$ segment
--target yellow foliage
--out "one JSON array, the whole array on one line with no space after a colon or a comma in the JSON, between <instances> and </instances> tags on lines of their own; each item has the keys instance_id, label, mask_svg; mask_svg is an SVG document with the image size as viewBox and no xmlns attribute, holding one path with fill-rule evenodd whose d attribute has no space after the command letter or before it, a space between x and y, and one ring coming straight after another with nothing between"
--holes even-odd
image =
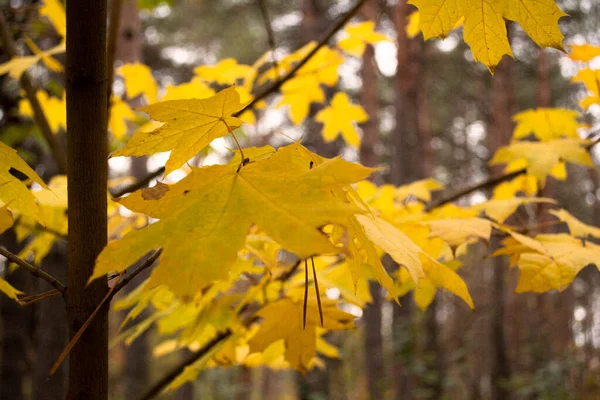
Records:
<instances>
[{"instance_id":1,"label":"yellow foliage","mask_svg":"<svg viewBox=\"0 0 600 400\"><path fill-rule=\"evenodd\" d=\"M53 96L49 96L45 91L38 90L36 94L38 100L43 110L50 127L54 133L57 133L60 128L66 129L66 101L64 93L61 99ZM19 113L24 116L34 117L31 105L27 99L23 99L19 104Z\"/></svg>"},{"instance_id":2,"label":"yellow foliage","mask_svg":"<svg viewBox=\"0 0 600 400\"><path fill-rule=\"evenodd\" d=\"M43 0L43 4L39 11L41 16L44 16L48 18L56 31L58 33L63 37L66 37L66 19L65 10L60 0Z\"/></svg>"},{"instance_id":3,"label":"yellow foliage","mask_svg":"<svg viewBox=\"0 0 600 400\"><path fill-rule=\"evenodd\" d=\"M129 99L132 99L140 95L144 95L148 103L151 104L157 101L158 95L158 87L152 75L151 69L146 65L139 63L133 63L131 64L125 64L118 69L118 73L124 78L126 94Z\"/></svg>"},{"instance_id":4,"label":"yellow foliage","mask_svg":"<svg viewBox=\"0 0 600 400\"><path fill-rule=\"evenodd\" d=\"M159 152L173 150L166 164L165 176L180 167L187 161L210 144L212 140L226 135L242 125L243 121L231 115L244 108L244 104L240 103L238 94L234 87L230 87L221 91L214 96L206 99L175 100L163 102L140 108L140 110L147 112L153 119L165 124L151 132L137 131L124 147L115 152L112 156L139 156L153 154Z\"/></svg>"},{"instance_id":5,"label":"yellow foliage","mask_svg":"<svg viewBox=\"0 0 600 400\"><path fill-rule=\"evenodd\" d=\"M504 55L512 55L506 29L505 19L511 20L520 24L525 31L539 46L556 48L562 51L562 44L563 36L559 29L558 20L566 14L560 10L553 0L509 0L501 1L479 0L413 0L409 1L419 9L420 17L420 28L426 40L435 37L446 37L464 17L464 39L471 47L475 60L482 62L493 72L495 67Z\"/></svg>"},{"instance_id":6,"label":"yellow foliage","mask_svg":"<svg viewBox=\"0 0 600 400\"><path fill-rule=\"evenodd\" d=\"M586 109L595 104L600 104L600 70L587 69L583 69L578 72L579 73L572 78L573 82L583 83L589 93L588 97L582 100L580 104L582 108Z\"/></svg>"},{"instance_id":7,"label":"yellow foliage","mask_svg":"<svg viewBox=\"0 0 600 400\"><path fill-rule=\"evenodd\" d=\"M4 293L5 295L14 300L17 300L19 294L20 294L24 293L16 289L5 280L1 278L0 279L0 292Z\"/></svg>"},{"instance_id":8,"label":"yellow foliage","mask_svg":"<svg viewBox=\"0 0 600 400\"><path fill-rule=\"evenodd\" d=\"M251 353L265 351L270 345L279 340L283 340L285 345L285 358L291 366L303 372L310 370L311 362L316 355L317 339L317 328L320 324L316 301L310 301L308 305L306 322L306 326L303 330L303 306L302 302L295 302L288 298L284 298L276 302L270 303L258 311L258 316L263 318L260 328L254 337L248 342ZM342 311L336 307L336 302L323 298L322 303L323 309L323 328L330 330L352 329L354 317L350 314ZM283 325L281 321L287 321Z\"/></svg>"},{"instance_id":9,"label":"yellow foliage","mask_svg":"<svg viewBox=\"0 0 600 400\"><path fill-rule=\"evenodd\" d=\"M558 108L537 108L539 109L523 111L512 118L517 124L513 135L514 139L521 139L533 133L540 141L547 141L564 138L572 138L579 139L578 130L579 124L577 120L580 116L579 112L573 110Z\"/></svg>"},{"instance_id":10,"label":"yellow foliage","mask_svg":"<svg viewBox=\"0 0 600 400\"><path fill-rule=\"evenodd\" d=\"M334 141L340 133L344 139L348 144L357 149L360 147L360 139L354 123L361 123L368 120L368 116L362 107L351 103L347 95L342 92L337 92L332 100L330 106L319 111L315 117L316 121L323 123L323 137L326 142Z\"/></svg>"},{"instance_id":11,"label":"yellow foliage","mask_svg":"<svg viewBox=\"0 0 600 400\"><path fill-rule=\"evenodd\" d=\"M52 48L45 51L41 51L37 54L31 56L15 57L0 66L0 76L8 73L10 77L18 80L25 71L43 59L46 65L52 57L50 56L65 52L65 42L62 43Z\"/></svg>"},{"instance_id":12,"label":"yellow foliage","mask_svg":"<svg viewBox=\"0 0 600 400\"><path fill-rule=\"evenodd\" d=\"M256 73L255 69L251 66L242 64L238 64L236 59L228 58L220 61L218 64L210 66L199 66L194 69L194 73L203 80L209 82L215 82L221 85L234 85L240 80L245 80L252 79Z\"/></svg>"},{"instance_id":13,"label":"yellow foliage","mask_svg":"<svg viewBox=\"0 0 600 400\"><path fill-rule=\"evenodd\" d=\"M388 37L380 33L374 32L375 24L372 20L364 22L347 25L343 32L343 38L338 43L338 47L346 53L358 58L362 58L367 44L374 45L382 41L390 40Z\"/></svg>"},{"instance_id":14,"label":"yellow foliage","mask_svg":"<svg viewBox=\"0 0 600 400\"><path fill-rule=\"evenodd\" d=\"M560 140L552 140L545 142L516 142L499 149L490 163L493 165L504 164L508 164L514 161L525 161L525 166L528 174L535 176L540 182L543 188L547 177L557 165L563 162L569 162L587 166L593 165L590 155L584 146L588 144L588 141L576 139L562 139Z\"/></svg>"},{"instance_id":15,"label":"yellow foliage","mask_svg":"<svg viewBox=\"0 0 600 400\"><path fill-rule=\"evenodd\" d=\"M282 147L276 152L270 147L255 149L254 154L264 154L241 167L239 153L229 164L193 169L187 177L173 185L159 184L153 188L141 190L120 201L126 207L161 220L144 229L130 233L120 240L109 243L98 259L93 277L101 276L113 270L122 271L153 248L163 247L160 266L153 271L151 282L166 284L175 294L189 298L210 282L227 278L239 250L243 248L247 231L255 223L285 248L296 253L302 258L321 253L336 253L340 251L317 228L332 223L345 225L348 217L360 211L358 207L336 199L330 191L366 178L373 170L335 158L311 169L311 159L306 156L307 150L299 151L300 145ZM173 273L172 268L177 268L177 273Z\"/></svg>"},{"instance_id":16,"label":"yellow foliage","mask_svg":"<svg viewBox=\"0 0 600 400\"><path fill-rule=\"evenodd\" d=\"M568 45L571 51L569 56L572 60L582 62L589 62L595 58L600 56L600 46L596 46L588 44L584 44L580 45Z\"/></svg>"},{"instance_id":17,"label":"yellow foliage","mask_svg":"<svg viewBox=\"0 0 600 400\"><path fill-rule=\"evenodd\" d=\"M564 209L558 210L551 210L550 213L555 216L560 220L564 222L568 225L571 235L586 238L589 236L600 238L600 228L595 227L584 223L579 220Z\"/></svg>"}]
</instances>

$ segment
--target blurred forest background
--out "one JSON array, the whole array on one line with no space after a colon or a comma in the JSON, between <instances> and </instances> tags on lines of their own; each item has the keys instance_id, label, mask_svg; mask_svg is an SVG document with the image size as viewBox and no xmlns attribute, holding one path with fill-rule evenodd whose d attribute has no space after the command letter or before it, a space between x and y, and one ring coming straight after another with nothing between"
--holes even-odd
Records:
<instances>
[{"instance_id":1,"label":"blurred forest background","mask_svg":"<svg viewBox=\"0 0 600 400\"><path fill-rule=\"evenodd\" d=\"M475 246L462 271L476 305L474 313L454 296L440 292L425 313L415 307L410 294L401 299L402 308L386 300L380 285L372 285L373 303L367 307L354 331L329 333L328 340L340 348L341 358L324 358L324 365L303 376L296 372L238 367L205 370L198 380L165 397L181 400L211 399L600 399L600 275L588 266L564 292L514 294L517 271L508 269L503 258L487 259ZM405 27L414 9L403 0L369 0L357 18L376 20L377 30L394 39L368 48L363 61L349 60L340 69L340 85L368 112L370 120L362 125L363 143L360 153L344 146L342 139L326 145L322 140L318 123L309 120L302 128L293 127L280 109L259 113L257 127L244 138L246 145L282 144L281 132L304 138L305 145L325 156L343 155L348 159L387 168L377 178L379 183L402 184L432 176L443 184L458 189L481 181L496 172L486 166L495 149L508 143L513 129L512 115L529 108L558 106L576 108L583 89L568 82L577 67L557 50L539 50L515 24L508 25L516 59L505 58L492 77L485 67L474 62L458 31L443 41L408 37ZM320 37L336 17L351 5L351 1L303 0L122 0L122 7L117 63L141 62L150 66L161 87L191 80L196 65L214 64L228 56L250 65L272 46L280 56ZM4 296L0 300L0 399L65 399L64 369L46 383L47 371L66 344L67 333L57 298L22 309ZM117 344L110 351L111 399L133 399L178 359L174 356L154 360L155 335L151 328L129 346ZM0 78L0 135L4 143L24 150L45 182L53 175L43 142L30 135L36 126L18 116L19 87L6 76ZM585 223L600 226L600 171L570 167L567 183L550 182L545 191ZM600 43L600 2L593 0L561 0L557 4L571 16L560 21L568 43ZM42 35L36 25L36 0L0 0L0 6L13 31L25 35ZM115 162L111 175L143 176L159 164L143 157L128 164ZM42 265L56 277L65 277L65 249L59 243ZM9 275L3 267L2 272L17 288L45 284L20 271ZM21 246L11 233L2 235L0 244L18 253ZM115 337L124 314L112 313L111 328ZM483 190L461 201L481 201L488 194ZM48 81L43 86L52 88L51 77L37 73L35 79ZM275 44L267 35L265 16L269 19ZM122 83L115 83L115 92L123 91ZM2 49L0 63L8 60Z\"/></svg>"}]
</instances>

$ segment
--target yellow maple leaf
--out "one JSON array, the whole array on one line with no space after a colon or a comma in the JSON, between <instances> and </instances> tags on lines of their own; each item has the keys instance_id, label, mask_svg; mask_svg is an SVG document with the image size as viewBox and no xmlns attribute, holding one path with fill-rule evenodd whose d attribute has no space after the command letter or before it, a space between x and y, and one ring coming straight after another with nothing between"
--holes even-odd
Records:
<instances>
[{"instance_id":1,"label":"yellow maple leaf","mask_svg":"<svg viewBox=\"0 0 600 400\"><path fill-rule=\"evenodd\" d=\"M11 174L11 169L17 170L41 186L47 188L46 184L42 180L28 164L18 156L16 151L0 141L0 207L5 206L12 212L20 214L27 215L37 218L39 210L34 197L23 182Z\"/></svg>"},{"instance_id":2,"label":"yellow maple leaf","mask_svg":"<svg viewBox=\"0 0 600 400\"><path fill-rule=\"evenodd\" d=\"M590 96L582 100L580 104L582 108L587 109L592 105L596 104L600 104L600 70L594 70L587 68L579 71L572 79L573 82L583 83L588 91Z\"/></svg>"},{"instance_id":3,"label":"yellow maple leaf","mask_svg":"<svg viewBox=\"0 0 600 400\"><path fill-rule=\"evenodd\" d=\"M37 54L30 56L15 57L0 66L0 76L8 73L10 77L18 80L25 71L37 63L41 60L45 60L45 64L50 59L54 59L50 56L65 52L66 46L64 41L62 43L50 49L43 51L41 51Z\"/></svg>"},{"instance_id":4,"label":"yellow maple leaf","mask_svg":"<svg viewBox=\"0 0 600 400\"><path fill-rule=\"evenodd\" d=\"M420 27L420 14L418 11L414 11L409 15L407 24L406 25L406 32L408 37L412 39L416 37L421 31L419 25Z\"/></svg>"},{"instance_id":5,"label":"yellow maple leaf","mask_svg":"<svg viewBox=\"0 0 600 400\"><path fill-rule=\"evenodd\" d=\"M308 303L306 326L303 330L303 302L295 302L287 298L268 304L256 314L263 318L260 328L256 334L248 343L250 347L250 352L263 352L276 341L283 340L285 345L285 359L295 368L304 373L311 368L311 362L316 355L317 337L317 328L320 324L316 302L312 301ZM338 309L335 301L324 299L322 303L323 319L323 327L328 330L339 330L354 328L354 316ZM285 320L285 324L280 323Z\"/></svg>"},{"instance_id":6,"label":"yellow maple leaf","mask_svg":"<svg viewBox=\"0 0 600 400\"><path fill-rule=\"evenodd\" d=\"M346 94L342 92L337 92L331 101L330 106L319 111L315 117L315 121L323 123L323 137L326 142L330 142L336 139L340 134L348 144L358 149L360 145L360 138L356 129L354 122L361 123L368 120L368 116L364 110L360 105L352 104Z\"/></svg>"},{"instance_id":7,"label":"yellow maple leaf","mask_svg":"<svg viewBox=\"0 0 600 400\"><path fill-rule=\"evenodd\" d=\"M537 109L527 110L517 114L513 118L517 125L513 135L514 139L521 139L533 133L540 141L546 141L563 138L563 137L579 139L578 131L579 124L577 120L580 116L579 112L572 110L560 108L539 108Z\"/></svg>"},{"instance_id":8,"label":"yellow maple leaf","mask_svg":"<svg viewBox=\"0 0 600 400\"><path fill-rule=\"evenodd\" d=\"M510 234L520 243L531 248L529 252L525 250L521 252L518 263L520 274L516 292L518 293L530 291L535 292L544 292L552 290L564 290L571 284L575 277L582 269L591 264L597 265L600 258L600 247L590 242L584 242L567 234L545 235L539 235L534 239L521 235Z\"/></svg>"},{"instance_id":9,"label":"yellow maple leaf","mask_svg":"<svg viewBox=\"0 0 600 400\"><path fill-rule=\"evenodd\" d=\"M580 45L569 45L570 51L569 56L572 60L582 62L589 62L595 58L600 56L600 46L597 46L589 44L584 44Z\"/></svg>"},{"instance_id":10,"label":"yellow maple leaf","mask_svg":"<svg viewBox=\"0 0 600 400\"><path fill-rule=\"evenodd\" d=\"M108 125L114 137L120 140L123 140L128 131L127 121L135 121L136 115L127 103L116 97L114 97L111 103L110 118Z\"/></svg>"},{"instance_id":11,"label":"yellow maple leaf","mask_svg":"<svg viewBox=\"0 0 600 400\"><path fill-rule=\"evenodd\" d=\"M390 40L386 35L374 31L375 25L374 21L366 21L364 22L347 25L344 30L342 39L338 43L338 47L348 54L360 58L363 56L367 44L374 45L382 41Z\"/></svg>"},{"instance_id":12,"label":"yellow maple leaf","mask_svg":"<svg viewBox=\"0 0 600 400\"><path fill-rule=\"evenodd\" d=\"M160 152L173 150L165 166L165 176L180 167L193 156L209 145L212 140L225 136L243 124L242 120L231 115L241 110L245 106L239 100L239 95L234 87L230 87L207 99L176 100L160 102L139 109L149 114L152 119L165 123L152 132L139 131L134 134L124 147L115 152L112 156L135 156L148 155Z\"/></svg>"},{"instance_id":13,"label":"yellow maple leaf","mask_svg":"<svg viewBox=\"0 0 600 400\"><path fill-rule=\"evenodd\" d=\"M480 218L449 218L425 222L430 228L430 238L438 237L442 239L452 247L456 247L470 242L474 240L481 239L488 241L491 234L491 221Z\"/></svg>"},{"instance_id":14,"label":"yellow maple leaf","mask_svg":"<svg viewBox=\"0 0 600 400\"><path fill-rule=\"evenodd\" d=\"M149 104L156 102L158 97L158 87L152 75L151 69L146 65L139 63L130 63L120 67L117 72L124 77L126 94L128 98L132 99L140 95L144 95Z\"/></svg>"},{"instance_id":15,"label":"yellow maple leaf","mask_svg":"<svg viewBox=\"0 0 600 400\"><path fill-rule=\"evenodd\" d=\"M192 99L201 99L210 97L215 95L215 91L211 88L200 78L196 77L189 82L176 85L167 84L166 93L161 99L161 101Z\"/></svg>"},{"instance_id":16,"label":"yellow maple leaf","mask_svg":"<svg viewBox=\"0 0 600 400\"><path fill-rule=\"evenodd\" d=\"M51 95L50 97L44 90L38 90L36 94L38 100L42 108L50 126L53 132L57 133L60 128L66 129L66 102L65 93L60 99ZM33 118L34 114L30 103L27 99L23 99L19 104L19 114Z\"/></svg>"},{"instance_id":17,"label":"yellow maple leaf","mask_svg":"<svg viewBox=\"0 0 600 400\"><path fill-rule=\"evenodd\" d=\"M538 188L537 179L533 176L525 174L522 174L511 180L500 184L495 187L493 193L492 200L509 200L521 192L528 196L535 196L538 192Z\"/></svg>"},{"instance_id":18,"label":"yellow maple leaf","mask_svg":"<svg viewBox=\"0 0 600 400\"><path fill-rule=\"evenodd\" d=\"M311 51L314 49L317 44L315 41L311 41L296 51L283 57L282 59L278 60L277 67L274 66L261 73L257 80L257 84L262 85L268 81L275 81L288 72ZM256 68L270 60L272 56L271 53L265 53L255 64L255 68Z\"/></svg>"},{"instance_id":19,"label":"yellow maple leaf","mask_svg":"<svg viewBox=\"0 0 600 400\"><path fill-rule=\"evenodd\" d=\"M197 76L205 81L211 82L215 82L222 85L234 85L240 80L252 79L256 73L256 71L251 65L238 64L237 60L232 58L228 58L220 61L218 64L210 66L203 65L195 68L194 72Z\"/></svg>"},{"instance_id":20,"label":"yellow maple leaf","mask_svg":"<svg viewBox=\"0 0 600 400\"><path fill-rule=\"evenodd\" d=\"M323 47L295 74L293 78L284 83L281 88L282 97L278 105L279 107L287 105L291 108L289 111L292 122L297 125L301 123L308 115L311 103L317 103L325 101L325 96L321 85L332 86L336 84L339 78L338 71L339 66L343 63L344 59L339 53L327 47Z\"/></svg>"},{"instance_id":21,"label":"yellow maple leaf","mask_svg":"<svg viewBox=\"0 0 600 400\"><path fill-rule=\"evenodd\" d=\"M556 204L555 200L551 199L532 197L513 197L506 199L494 199L472 206L472 208L478 211L484 212L487 216L496 221L502 223L522 205L536 203Z\"/></svg>"},{"instance_id":22,"label":"yellow maple leaf","mask_svg":"<svg viewBox=\"0 0 600 400\"><path fill-rule=\"evenodd\" d=\"M502 1L480 0L412 0L408 3L415 5L419 9L420 17L420 28L426 40L435 37L446 37L464 17L464 41L470 45L475 60L482 62L492 72L503 56L508 55L512 56L512 51L508 40L505 19L511 20L520 24L528 35L541 47L552 47L562 50L562 43L563 37L558 25L558 20L566 14L561 11L553 0L506 0Z\"/></svg>"},{"instance_id":23,"label":"yellow maple leaf","mask_svg":"<svg viewBox=\"0 0 600 400\"><path fill-rule=\"evenodd\" d=\"M365 179L374 170L335 158L311 169L311 160L299 150L300 144L282 147L276 152L269 147L245 151L245 154L263 154L241 167L239 153L229 164L193 169L188 176L174 185L160 184L152 188L138 191L120 201L126 207L161 220L145 228L128 234L123 239L109 243L98 259L93 277L101 276L113 270L122 271L153 248L162 247L161 263L153 272L151 279L153 283L166 284L176 294L190 298L207 284L216 280L226 279L236 259L237 252L244 247L246 235L250 226L257 225L285 248L296 253L302 258L321 253L337 253L341 251L318 229L330 223L344 226L349 216L361 211L357 206L336 199L331 190ZM177 268L179 272L173 273L172 268Z\"/></svg>"},{"instance_id":24,"label":"yellow maple leaf","mask_svg":"<svg viewBox=\"0 0 600 400\"><path fill-rule=\"evenodd\" d=\"M558 210L553 210L549 211L552 215L556 216L559 220L564 222L568 225L571 235L586 238L589 236L600 238L600 228L589 225L584 223L575 217L567 211L563 209Z\"/></svg>"},{"instance_id":25,"label":"yellow maple leaf","mask_svg":"<svg viewBox=\"0 0 600 400\"><path fill-rule=\"evenodd\" d=\"M41 16L44 16L48 18L55 29L62 37L66 37L66 16L64 7L60 0L44 0L42 6L39 11Z\"/></svg>"},{"instance_id":26,"label":"yellow maple leaf","mask_svg":"<svg viewBox=\"0 0 600 400\"><path fill-rule=\"evenodd\" d=\"M543 142L516 142L499 149L490 163L491 165L508 164L514 161L525 160L528 174L535 176L541 183L543 187L547 177L556 165L562 162L569 162L591 167L593 163L589 154L585 147L589 142L585 140L573 139L562 139Z\"/></svg>"}]
</instances>

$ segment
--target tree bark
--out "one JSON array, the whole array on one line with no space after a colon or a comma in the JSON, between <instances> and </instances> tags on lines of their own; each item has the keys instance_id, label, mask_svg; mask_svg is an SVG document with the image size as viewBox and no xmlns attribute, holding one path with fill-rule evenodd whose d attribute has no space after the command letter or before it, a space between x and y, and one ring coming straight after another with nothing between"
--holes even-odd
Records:
<instances>
[{"instance_id":1,"label":"tree bark","mask_svg":"<svg viewBox=\"0 0 600 400\"><path fill-rule=\"evenodd\" d=\"M67 8L66 88L67 110L69 235L68 266L68 287L66 295L70 337L75 335L108 292L106 277L102 277L88 284L97 257L107 242L107 106L106 29L107 7L106 0L69 1ZM104 305L69 354L69 386L68 399L79 400L107 400L108 393L108 305Z\"/></svg>"}]
</instances>

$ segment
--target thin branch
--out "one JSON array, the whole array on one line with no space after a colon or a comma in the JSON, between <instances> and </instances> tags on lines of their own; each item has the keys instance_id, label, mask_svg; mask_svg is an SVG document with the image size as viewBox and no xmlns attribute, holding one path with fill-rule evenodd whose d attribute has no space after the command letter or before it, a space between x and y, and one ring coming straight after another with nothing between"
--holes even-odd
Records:
<instances>
[{"instance_id":1,"label":"thin branch","mask_svg":"<svg viewBox=\"0 0 600 400\"><path fill-rule=\"evenodd\" d=\"M54 277L42 270L30 264L16 255L7 250L3 248L0 248L0 255L4 256L10 261L16 264L36 277L44 280L57 290L64 294L67 287Z\"/></svg>"},{"instance_id":2,"label":"thin branch","mask_svg":"<svg viewBox=\"0 0 600 400\"><path fill-rule=\"evenodd\" d=\"M149 257L139 266L130 274L126 276L118 283L115 286L110 297L107 299L109 303L115 295L124 287L128 284L138 275L145 270L153 265L155 261L159 258L163 251L164 250L160 249L156 251Z\"/></svg>"},{"instance_id":3,"label":"thin branch","mask_svg":"<svg viewBox=\"0 0 600 400\"><path fill-rule=\"evenodd\" d=\"M64 149L59 142L57 137L52 130L50 126L47 118L39 101L29 73L24 71L20 80L21 85L24 90L33 110L34 118L51 150L59 173L65 173L67 170L67 163ZM6 54L11 58L18 56L13 39L3 12L0 12L0 42Z\"/></svg>"},{"instance_id":4,"label":"thin branch","mask_svg":"<svg viewBox=\"0 0 600 400\"><path fill-rule=\"evenodd\" d=\"M319 52L332 38L339 30L343 28L346 24L358 11L366 2L368 0L358 0L352 8L338 19L321 38L313 49L297 64L285 75L281 78L255 96L253 100L243 109L238 112L235 116L241 115L245 111L254 107L257 103L276 91L281 88L281 86L295 76L295 74Z\"/></svg>"},{"instance_id":5,"label":"thin branch","mask_svg":"<svg viewBox=\"0 0 600 400\"><path fill-rule=\"evenodd\" d=\"M17 224L23 227L32 231L37 230L54 235L55 236L59 239L66 241L68 241L68 236L58 231L51 228L45 227L39 224L35 226L30 225L19 221Z\"/></svg>"},{"instance_id":6,"label":"thin branch","mask_svg":"<svg viewBox=\"0 0 600 400\"><path fill-rule=\"evenodd\" d=\"M276 47L276 43L273 29L266 2L266 0L258 0L258 4L261 12L261 14L267 35L268 43L271 51L272 59L272 63L276 73L276 77L279 78L279 67L277 58L275 53Z\"/></svg>"},{"instance_id":7,"label":"thin branch","mask_svg":"<svg viewBox=\"0 0 600 400\"><path fill-rule=\"evenodd\" d=\"M110 113L113 81L115 72L114 67L118 43L122 5L123 0L112 0L108 26L107 49L107 97L109 117L110 119Z\"/></svg>"},{"instance_id":8,"label":"thin branch","mask_svg":"<svg viewBox=\"0 0 600 400\"><path fill-rule=\"evenodd\" d=\"M176 378L185 370L185 368L193 364L200 359L210 353L213 348L232 336L233 333L231 329L227 329L219 334L197 351L193 353L179 364L172 369L162 378L146 391L138 400L150 400L159 394ZM245 326L249 326L258 320L258 317L254 316L248 319L244 324Z\"/></svg>"},{"instance_id":9,"label":"thin branch","mask_svg":"<svg viewBox=\"0 0 600 400\"><path fill-rule=\"evenodd\" d=\"M345 26L345 25L358 11L368 0L358 0L352 8L338 19L323 36L318 42L314 49L310 52L291 70L284 76L272 84L256 95L252 101L241 110L234 114L236 118L246 111L255 107L257 103L278 90L286 82L293 78L300 69L315 56L318 51L327 44L336 33ZM152 172L141 180L123 188L123 189L113 193L113 197L119 197L144 187L153 179L160 175L166 170L164 166Z\"/></svg>"},{"instance_id":10,"label":"thin branch","mask_svg":"<svg viewBox=\"0 0 600 400\"><path fill-rule=\"evenodd\" d=\"M513 179L518 176L526 173L527 169L525 168L519 170L495 176L469 187L457 191L430 203L426 206L425 211L429 211L455 201L474 192L490 188L502 183ZM600 142L600 137L599 132L594 132L588 136L592 141L584 147L588 151Z\"/></svg>"}]
</instances>

